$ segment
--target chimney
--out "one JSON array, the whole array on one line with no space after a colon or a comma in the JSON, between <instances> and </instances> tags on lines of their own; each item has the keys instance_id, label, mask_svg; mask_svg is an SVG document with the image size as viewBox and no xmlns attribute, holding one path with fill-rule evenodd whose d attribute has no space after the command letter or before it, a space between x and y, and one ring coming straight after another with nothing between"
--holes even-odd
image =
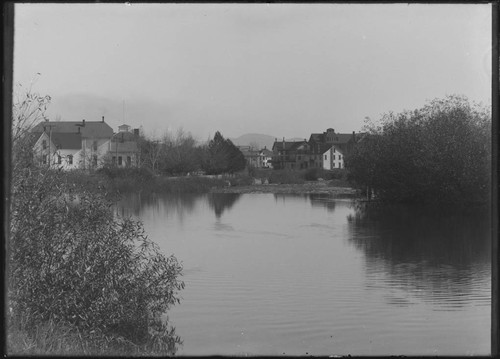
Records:
<instances>
[{"instance_id":1,"label":"chimney","mask_svg":"<svg viewBox=\"0 0 500 359\"><path fill-rule=\"evenodd\" d=\"M137 128L135 129L134 130L134 136L139 137L139 129Z\"/></svg>"},{"instance_id":2,"label":"chimney","mask_svg":"<svg viewBox=\"0 0 500 359\"><path fill-rule=\"evenodd\" d=\"M354 143L356 140L356 138L355 131L352 132L352 136Z\"/></svg>"},{"instance_id":3,"label":"chimney","mask_svg":"<svg viewBox=\"0 0 500 359\"><path fill-rule=\"evenodd\" d=\"M104 123L104 116L102 116L102 123Z\"/></svg>"},{"instance_id":4,"label":"chimney","mask_svg":"<svg viewBox=\"0 0 500 359\"><path fill-rule=\"evenodd\" d=\"M85 125L85 119L82 120L83 126L84 128Z\"/></svg>"}]
</instances>

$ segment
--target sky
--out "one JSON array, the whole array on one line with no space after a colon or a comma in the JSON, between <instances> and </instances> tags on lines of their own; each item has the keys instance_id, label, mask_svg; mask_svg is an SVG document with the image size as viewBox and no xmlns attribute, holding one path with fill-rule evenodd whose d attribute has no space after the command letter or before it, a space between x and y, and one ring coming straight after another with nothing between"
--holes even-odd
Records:
<instances>
[{"instance_id":1,"label":"sky","mask_svg":"<svg viewBox=\"0 0 500 359\"><path fill-rule=\"evenodd\" d=\"M213 4L208 3L192 4L101 4L25 4L19 3L15 5L14 46L14 94L22 87L53 98L46 115L52 120L93 121L104 119L115 131L123 122L135 128L141 127L148 136L160 136L167 131L176 132L181 128L203 142L219 130L224 137L234 138L247 133L260 133L282 138L304 138L332 127L337 132L361 131L366 117L376 120L389 111L398 112L422 107L430 100L452 94L465 95L471 100L491 106L491 24L492 4L486 4Z\"/></svg>"}]
</instances>

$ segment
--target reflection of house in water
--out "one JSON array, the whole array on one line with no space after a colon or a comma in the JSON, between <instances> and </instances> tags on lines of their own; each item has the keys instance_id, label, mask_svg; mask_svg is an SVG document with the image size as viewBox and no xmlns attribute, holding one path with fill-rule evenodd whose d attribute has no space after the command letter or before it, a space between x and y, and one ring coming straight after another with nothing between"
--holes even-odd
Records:
<instances>
[{"instance_id":1,"label":"reflection of house in water","mask_svg":"<svg viewBox=\"0 0 500 359\"><path fill-rule=\"evenodd\" d=\"M220 218L225 210L230 208L234 205L241 195L237 193L214 193L209 195L208 200L209 205L214 211L217 218Z\"/></svg>"}]
</instances>

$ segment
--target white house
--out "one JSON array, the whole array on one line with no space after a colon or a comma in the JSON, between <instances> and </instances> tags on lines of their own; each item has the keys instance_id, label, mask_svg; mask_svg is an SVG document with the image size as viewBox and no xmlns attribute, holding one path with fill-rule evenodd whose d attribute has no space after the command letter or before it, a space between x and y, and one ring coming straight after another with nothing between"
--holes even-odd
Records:
<instances>
[{"instance_id":1,"label":"white house","mask_svg":"<svg viewBox=\"0 0 500 359\"><path fill-rule=\"evenodd\" d=\"M340 168L344 168L344 156L342 152L335 146L331 146L327 151L323 153L323 168L327 170L330 170Z\"/></svg>"},{"instance_id":2,"label":"white house","mask_svg":"<svg viewBox=\"0 0 500 359\"><path fill-rule=\"evenodd\" d=\"M61 168L65 170L75 169L79 167L79 163L81 160L82 150L82 142L80 134L72 134L50 133L42 132L34 146L35 158L40 165L48 165L46 166Z\"/></svg>"},{"instance_id":3,"label":"white house","mask_svg":"<svg viewBox=\"0 0 500 359\"><path fill-rule=\"evenodd\" d=\"M261 167L266 168L272 168L272 160L273 152L267 149L268 148L263 148L265 149L260 150L259 155L260 159Z\"/></svg>"},{"instance_id":4,"label":"white house","mask_svg":"<svg viewBox=\"0 0 500 359\"><path fill-rule=\"evenodd\" d=\"M36 135L40 136L36 142L34 147L35 157L39 160L39 164L64 169L87 168L97 168L103 165L104 159L106 155L110 150L113 133L112 128L104 122L104 116L101 121L45 121L40 123L33 128L32 132Z\"/></svg>"}]
</instances>

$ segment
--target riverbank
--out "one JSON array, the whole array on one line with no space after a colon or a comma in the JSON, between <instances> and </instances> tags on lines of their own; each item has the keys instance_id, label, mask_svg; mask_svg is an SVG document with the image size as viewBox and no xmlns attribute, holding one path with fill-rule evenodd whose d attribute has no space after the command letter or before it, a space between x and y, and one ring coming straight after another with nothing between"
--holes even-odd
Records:
<instances>
[{"instance_id":1,"label":"riverbank","mask_svg":"<svg viewBox=\"0 0 500 359\"><path fill-rule=\"evenodd\" d=\"M357 190L350 187L339 185L332 181L312 181L299 184L257 184L238 186L231 186L220 188L212 188L210 192L213 193L236 193L240 194L255 193L265 193L288 194L319 194L356 196L359 192Z\"/></svg>"}]
</instances>

